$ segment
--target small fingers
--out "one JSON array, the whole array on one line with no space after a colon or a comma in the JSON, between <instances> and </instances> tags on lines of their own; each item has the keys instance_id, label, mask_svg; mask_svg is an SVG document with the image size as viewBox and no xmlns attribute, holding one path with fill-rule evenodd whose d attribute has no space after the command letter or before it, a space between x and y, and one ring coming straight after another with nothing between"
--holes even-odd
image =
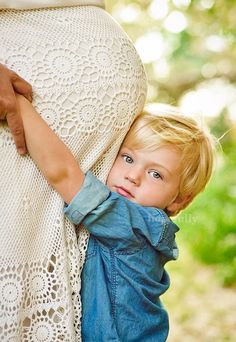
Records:
<instances>
[{"instance_id":1,"label":"small fingers","mask_svg":"<svg viewBox=\"0 0 236 342\"><path fill-rule=\"evenodd\" d=\"M31 103L33 98L32 91L32 86L26 81L17 74L14 72L12 72L12 74L11 78L13 87L15 91L16 92L22 95L27 98Z\"/></svg>"}]
</instances>

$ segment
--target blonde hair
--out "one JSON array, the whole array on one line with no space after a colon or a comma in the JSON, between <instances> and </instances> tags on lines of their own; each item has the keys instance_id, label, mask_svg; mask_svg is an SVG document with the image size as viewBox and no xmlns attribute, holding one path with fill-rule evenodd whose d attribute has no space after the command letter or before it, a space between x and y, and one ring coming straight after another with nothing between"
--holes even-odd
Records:
<instances>
[{"instance_id":1,"label":"blonde hair","mask_svg":"<svg viewBox=\"0 0 236 342\"><path fill-rule=\"evenodd\" d=\"M215 145L215 140L206 127L199 121L199 122L191 117L181 114L178 108L160 104L157 108L157 115L146 111L140 114L134 122L123 143L135 149L139 149L156 150L158 147L166 145L176 148L181 151L181 176L179 192L179 197L189 196L190 200L180 209L184 209L192 200L196 195L203 191L211 176L213 168ZM179 212L169 213L171 215L175 215Z\"/></svg>"}]
</instances>

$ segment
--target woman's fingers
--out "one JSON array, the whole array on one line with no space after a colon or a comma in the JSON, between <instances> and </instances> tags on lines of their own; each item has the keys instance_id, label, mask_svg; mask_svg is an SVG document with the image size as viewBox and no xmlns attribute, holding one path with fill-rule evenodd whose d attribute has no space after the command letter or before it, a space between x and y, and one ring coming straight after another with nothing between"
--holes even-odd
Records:
<instances>
[{"instance_id":1,"label":"woman's fingers","mask_svg":"<svg viewBox=\"0 0 236 342\"><path fill-rule=\"evenodd\" d=\"M24 80L14 72L6 68L4 65L0 64L0 120L7 120L10 129L13 135L16 146L18 153L22 155L27 152L25 140L22 120L19 112L17 106L15 91L23 95L32 102L32 89L29 83Z\"/></svg>"}]
</instances>

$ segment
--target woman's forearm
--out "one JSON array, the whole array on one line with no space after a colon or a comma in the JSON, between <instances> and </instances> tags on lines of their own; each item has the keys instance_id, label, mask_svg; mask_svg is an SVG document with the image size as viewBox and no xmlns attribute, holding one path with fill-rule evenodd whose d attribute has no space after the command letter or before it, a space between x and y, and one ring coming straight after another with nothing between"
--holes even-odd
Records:
<instances>
[{"instance_id":1,"label":"woman's forearm","mask_svg":"<svg viewBox=\"0 0 236 342\"><path fill-rule=\"evenodd\" d=\"M71 200L79 190L84 180L84 174L72 154L66 146L52 130L51 130L46 123L35 110L29 101L28 101L22 96L17 96L17 99L24 126L26 142L29 153L32 158L44 175L48 181L62 197L66 203L69 203Z\"/></svg>"}]
</instances>

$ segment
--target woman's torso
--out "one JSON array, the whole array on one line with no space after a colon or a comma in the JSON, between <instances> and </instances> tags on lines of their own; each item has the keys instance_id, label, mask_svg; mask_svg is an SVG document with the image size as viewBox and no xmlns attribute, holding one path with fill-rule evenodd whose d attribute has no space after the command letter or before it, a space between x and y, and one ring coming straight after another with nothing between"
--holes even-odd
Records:
<instances>
[{"instance_id":1,"label":"woman's torso","mask_svg":"<svg viewBox=\"0 0 236 342\"><path fill-rule=\"evenodd\" d=\"M40 8L59 7L78 6L82 6L87 5L104 7L104 1L102 0L63 0L65 1L57 0L0 0L0 9L31 9Z\"/></svg>"},{"instance_id":2,"label":"woman's torso","mask_svg":"<svg viewBox=\"0 0 236 342\"><path fill-rule=\"evenodd\" d=\"M104 181L115 155L132 119L143 107L146 91L146 81L142 66L134 48L127 36L105 11L95 6L76 6L64 8L20 11L0 10L0 62L14 70L33 85L35 106L50 126L64 141L85 170L93 167L93 172ZM63 340L72 342L79 340L80 320L80 275L87 243L87 234L83 234L78 243L73 225L63 217L63 201L48 185L29 157L21 157L17 155L12 137L6 126L0 126L0 237L0 302L1 308L0 331L0 340L4 341L14 337L22 341L38 341L42 339L46 342Z\"/></svg>"}]
</instances>

